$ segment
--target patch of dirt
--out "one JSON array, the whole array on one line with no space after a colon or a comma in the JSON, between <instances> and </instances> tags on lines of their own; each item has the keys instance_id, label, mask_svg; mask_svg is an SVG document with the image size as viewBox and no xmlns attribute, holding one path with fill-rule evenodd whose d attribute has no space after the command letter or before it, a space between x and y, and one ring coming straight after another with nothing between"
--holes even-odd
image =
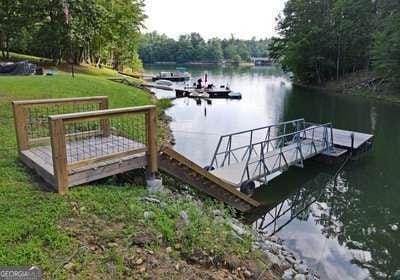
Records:
<instances>
[{"instance_id":1,"label":"patch of dirt","mask_svg":"<svg viewBox=\"0 0 400 280\"><path fill-rule=\"evenodd\" d=\"M206 279L215 280L230 279L234 280L239 279L243 280L250 279L277 279L265 264L260 260L247 259L243 260L235 256L231 256L223 260L205 251L195 252L188 256L181 254L179 246L169 247L163 243L162 236L145 228L141 231L134 234L127 234L125 230L130 226L122 223L110 223L93 215L86 217L80 216L81 209L78 203L71 201L71 207L75 215L64 221L60 228L66 232L79 243L79 249L60 265L60 271L63 271L67 279L180 279L184 280L195 279Z\"/></svg>"},{"instance_id":2,"label":"patch of dirt","mask_svg":"<svg viewBox=\"0 0 400 280\"><path fill-rule=\"evenodd\" d=\"M166 146L171 146L175 145L175 138L174 138L172 130L169 125L172 120L172 118L165 114L167 113L164 112L163 111L159 117L159 124L163 131L162 140L162 144Z\"/></svg>"}]
</instances>

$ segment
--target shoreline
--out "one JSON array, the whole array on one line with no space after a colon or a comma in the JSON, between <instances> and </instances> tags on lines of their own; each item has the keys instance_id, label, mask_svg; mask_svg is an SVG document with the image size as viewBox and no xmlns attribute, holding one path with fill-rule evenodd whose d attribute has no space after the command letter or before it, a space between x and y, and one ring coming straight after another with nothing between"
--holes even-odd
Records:
<instances>
[{"instance_id":1,"label":"shoreline","mask_svg":"<svg viewBox=\"0 0 400 280\"><path fill-rule=\"evenodd\" d=\"M338 96L347 96L360 97L374 101L387 103L392 104L400 105L400 97L398 96L390 95L386 93L380 93L376 91L371 89L361 88L335 88L331 86L327 86L307 85L295 82L292 82L293 87L296 87L308 90L320 91L321 93Z\"/></svg>"},{"instance_id":2,"label":"shoreline","mask_svg":"<svg viewBox=\"0 0 400 280\"><path fill-rule=\"evenodd\" d=\"M239 64L230 62L204 62L198 61L200 62L193 61L195 62L160 62L148 63L144 63L144 65L157 66L175 66L179 65L196 66L228 66L239 67L252 66L256 66L254 63L245 61L240 62Z\"/></svg>"}]
</instances>

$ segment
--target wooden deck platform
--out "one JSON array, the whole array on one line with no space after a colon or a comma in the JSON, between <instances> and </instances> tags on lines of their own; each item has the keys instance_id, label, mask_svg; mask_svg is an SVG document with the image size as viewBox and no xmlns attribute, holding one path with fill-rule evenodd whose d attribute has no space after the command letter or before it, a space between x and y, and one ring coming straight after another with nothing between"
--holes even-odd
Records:
<instances>
[{"instance_id":1,"label":"wooden deck platform","mask_svg":"<svg viewBox=\"0 0 400 280\"><path fill-rule=\"evenodd\" d=\"M157 170L157 156L156 107L153 105L112 109L108 109L108 98L104 96L87 97L16 101L12 101L19 154L22 161L29 167L35 170L45 181L51 185L61 194L65 194L70 186L83 184L130 170L146 167L148 174L155 174Z\"/></svg>"},{"instance_id":2,"label":"wooden deck platform","mask_svg":"<svg viewBox=\"0 0 400 280\"><path fill-rule=\"evenodd\" d=\"M239 187L242 181L242 175L246 167L246 161L235 163L210 171L214 175L220 178L229 183ZM282 170L282 165L277 165L276 163L279 159L280 149L276 149L264 155L264 163L268 170L271 175ZM323 151L324 147L323 143L314 141L316 150L314 148L311 140L303 140L302 143L301 148L304 159L307 159ZM292 144L286 146L282 148L282 152L286 161L288 167L295 165L297 165L299 161L299 156L295 154L298 153L297 144ZM260 167L256 164L249 165L249 174L261 174L256 170ZM260 158L257 155L254 160L250 159L250 162L255 161ZM256 175L252 177L252 180L260 179Z\"/></svg>"},{"instance_id":3,"label":"wooden deck platform","mask_svg":"<svg viewBox=\"0 0 400 280\"><path fill-rule=\"evenodd\" d=\"M67 156L67 160L70 165L68 169L68 186L74 186L120 173L146 166L145 145L136 142L121 136L111 135L108 137L91 137L80 141L76 141L66 144ZM50 145L45 146L35 147L28 150L21 151L21 160L30 167L34 169L51 185L55 185L52 151ZM107 155L113 155L112 158L107 159ZM77 164L83 160L86 164Z\"/></svg>"}]
</instances>

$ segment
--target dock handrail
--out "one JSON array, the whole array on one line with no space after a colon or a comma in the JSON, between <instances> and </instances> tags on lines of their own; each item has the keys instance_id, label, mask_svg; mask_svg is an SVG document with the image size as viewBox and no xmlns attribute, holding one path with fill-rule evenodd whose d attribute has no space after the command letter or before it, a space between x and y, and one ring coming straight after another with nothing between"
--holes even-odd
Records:
<instances>
[{"instance_id":1,"label":"dock handrail","mask_svg":"<svg viewBox=\"0 0 400 280\"><path fill-rule=\"evenodd\" d=\"M226 159L230 165L230 159L231 153L234 158L236 156L232 153L239 150L244 148L248 148L254 142L255 136L257 132L262 132L259 138L263 138L263 141L270 139L273 133L272 129L278 129L277 134L280 135L279 133L287 134L286 132L291 128L297 131L306 127L306 123L303 117L300 119L296 119L291 121L287 121L276 124L269 125L248 130L227 134L220 136L218 143L209 166L214 167L224 166ZM246 143L232 148L232 143L235 137L242 136L246 136L247 133L248 140ZM221 155L225 155L222 163L218 165L217 157ZM226 148L220 152L221 146L225 140L226 142ZM242 161L245 156L246 156L247 150L242 157ZM282 129L282 132L278 131Z\"/></svg>"},{"instance_id":2,"label":"dock handrail","mask_svg":"<svg viewBox=\"0 0 400 280\"><path fill-rule=\"evenodd\" d=\"M249 130L227 134L220 137L209 168L221 168L235 164L244 164L244 168L240 178L239 184L260 179L262 177L267 181L267 175L279 170L285 169L292 165L302 166L305 159L315 155L323 150L333 149L333 129L331 123L318 124L310 122L307 122L303 119L297 119L292 121L288 121L280 123ZM290 165L286 160L285 155L290 155ZM268 160L270 166L267 166L266 160Z\"/></svg>"},{"instance_id":3,"label":"dock handrail","mask_svg":"<svg viewBox=\"0 0 400 280\"><path fill-rule=\"evenodd\" d=\"M296 151L296 156L295 161L302 166L304 160L302 146L304 140L310 140L310 149L314 148L314 154L318 153L316 146L316 142L322 142L323 150L333 148L332 123L324 123L326 124L315 125L295 132L282 135L263 141L253 143L250 147L245 166L241 178L240 184L248 180L253 180L260 179L260 177L265 177L278 169L282 169L282 160L283 160L285 168L289 167L283 151L284 147L289 147L285 152L293 150ZM278 152L265 155L269 152L269 143L273 143L273 141L277 141L279 143L279 147L274 146L272 151L276 151ZM265 165L265 159L276 157L276 159L272 168ZM315 130L323 127L323 136L316 139L315 135ZM255 171L259 170L258 174L250 174L249 165L257 164ZM299 136L297 137L292 137L292 141L288 142L291 144L295 144L295 146L286 145L285 138L290 136ZM259 156L256 152L257 157L252 160L253 153L257 151L256 146L260 146L259 151ZM311 138L307 136L307 132L311 131ZM328 131L330 131L330 137Z\"/></svg>"},{"instance_id":4,"label":"dock handrail","mask_svg":"<svg viewBox=\"0 0 400 280\"><path fill-rule=\"evenodd\" d=\"M255 132L253 131L261 130L272 127L277 127L288 124L301 122L302 123L306 123L303 117L299 119L297 119L290 121L281 122L277 124L275 124L259 127L252 129L236 132L223 135L220 137L227 137L236 135L243 134L250 132Z\"/></svg>"}]
</instances>

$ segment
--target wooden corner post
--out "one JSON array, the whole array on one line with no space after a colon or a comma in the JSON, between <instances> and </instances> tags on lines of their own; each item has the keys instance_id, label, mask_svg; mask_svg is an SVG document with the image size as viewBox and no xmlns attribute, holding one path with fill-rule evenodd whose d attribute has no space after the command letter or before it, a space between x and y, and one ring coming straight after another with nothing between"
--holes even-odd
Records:
<instances>
[{"instance_id":1,"label":"wooden corner post","mask_svg":"<svg viewBox=\"0 0 400 280\"><path fill-rule=\"evenodd\" d=\"M68 184L67 161L66 145L65 138L64 125L62 119L53 119L49 117L51 143L53 164L54 174L58 191L61 194L65 194L68 190Z\"/></svg>"},{"instance_id":2,"label":"wooden corner post","mask_svg":"<svg viewBox=\"0 0 400 280\"><path fill-rule=\"evenodd\" d=\"M27 126L27 114L26 110L23 105L18 103L18 101L17 101L12 102L12 103L14 118L16 134L18 149L19 152L29 149L28 127Z\"/></svg>"},{"instance_id":3,"label":"wooden corner post","mask_svg":"<svg viewBox=\"0 0 400 280\"><path fill-rule=\"evenodd\" d=\"M102 118L100 121L100 125L101 133L104 137L108 137L110 134L110 130L109 119L107 118ZM109 109L109 106L108 97L102 97L99 103L99 109L101 110L105 110Z\"/></svg>"},{"instance_id":4,"label":"wooden corner post","mask_svg":"<svg viewBox=\"0 0 400 280\"><path fill-rule=\"evenodd\" d=\"M147 165L148 169L147 172L153 175L157 172L158 168L157 143L157 125L156 108L155 106L151 108L150 108L146 114L146 118L147 138L147 160L148 164Z\"/></svg>"}]
</instances>

